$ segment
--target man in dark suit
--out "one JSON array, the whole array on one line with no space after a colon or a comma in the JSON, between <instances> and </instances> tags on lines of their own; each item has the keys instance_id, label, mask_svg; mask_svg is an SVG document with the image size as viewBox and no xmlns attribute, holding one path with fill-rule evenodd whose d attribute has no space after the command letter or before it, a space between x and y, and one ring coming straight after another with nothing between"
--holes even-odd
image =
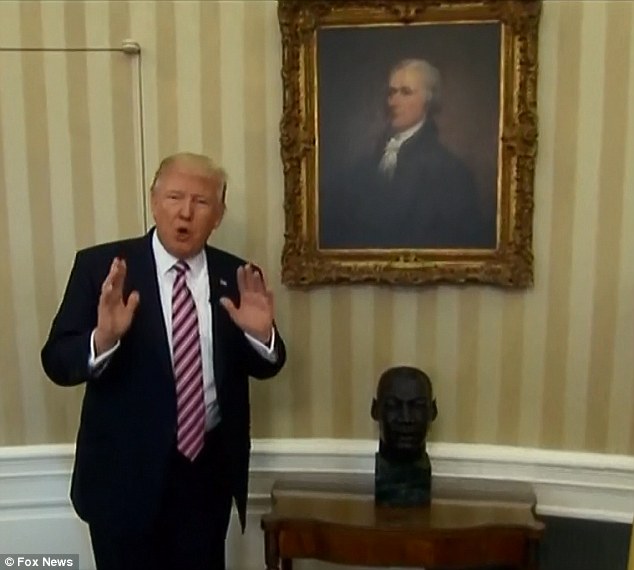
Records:
<instances>
[{"instance_id":1,"label":"man in dark suit","mask_svg":"<svg viewBox=\"0 0 634 570\"><path fill-rule=\"evenodd\" d=\"M258 269L234 256L205 244L223 218L226 173L205 156L183 153L163 160L151 187L151 207L156 226L144 237L96 246L77 253L64 297L41 355L45 372L56 384L70 386L86 383L70 494L79 517L88 522L98 570L183 569L224 569L226 535L233 497L243 529L246 509L250 436L248 376L270 378L285 364L285 346L274 324L273 299Z\"/></svg>"},{"instance_id":2,"label":"man in dark suit","mask_svg":"<svg viewBox=\"0 0 634 570\"><path fill-rule=\"evenodd\" d=\"M410 59L399 62L390 74L387 102L389 125L387 133L373 153L354 168L350 176L337 183L339 191L324 197L320 245L324 247L345 248L482 248L495 247L495 221L483 220L478 203L478 194L472 175L464 163L441 143L433 116L438 107L440 82L439 72L425 60Z\"/></svg>"}]
</instances>

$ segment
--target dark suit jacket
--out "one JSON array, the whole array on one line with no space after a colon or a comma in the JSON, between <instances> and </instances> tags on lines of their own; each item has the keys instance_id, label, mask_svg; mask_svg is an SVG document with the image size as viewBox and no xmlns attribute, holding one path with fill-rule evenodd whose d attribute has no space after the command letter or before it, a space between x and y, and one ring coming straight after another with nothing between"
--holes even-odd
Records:
<instances>
[{"instance_id":1,"label":"dark suit jacket","mask_svg":"<svg viewBox=\"0 0 634 570\"><path fill-rule=\"evenodd\" d=\"M385 140L377 147L376 152L354 168L351 176L337 183L339 190L334 194L324 196L321 204L321 246L326 247L363 248L432 248L495 247L495 211L492 220L482 216L478 201L478 192L471 174L463 162L440 143L435 123L429 118L417 133L402 144L393 176L389 180L378 168L385 146Z\"/></svg>"},{"instance_id":2,"label":"dark suit jacket","mask_svg":"<svg viewBox=\"0 0 634 570\"><path fill-rule=\"evenodd\" d=\"M162 313L150 233L144 237L101 245L81 251L77 254L64 297L41 355L44 371L56 384L70 386L86 382L77 441L71 495L76 512L87 522L120 528L122 532L146 529L157 513L169 458L174 447L176 428L176 407L175 386L165 325ZM214 373L233 494L243 528L245 519L250 445L250 419L248 377L265 378L274 376L285 363L284 343L276 330L277 361L273 364L259 356L219 303L220 297L227 296L238 302L236 270L245 261L218 249L206 247L213 317ZM139 290L140 303L131 326L107 366L98 377L91 377L88 366L90 336L97 323L97 309L101 285L115 256L126 259L128 270L124 291Z\"/></svg>"}]
</instances>

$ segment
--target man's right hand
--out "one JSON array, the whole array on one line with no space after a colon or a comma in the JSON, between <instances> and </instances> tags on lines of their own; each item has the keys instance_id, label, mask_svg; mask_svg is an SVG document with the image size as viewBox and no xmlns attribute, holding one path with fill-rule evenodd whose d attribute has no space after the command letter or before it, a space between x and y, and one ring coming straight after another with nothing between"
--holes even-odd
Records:
<instances>
[{"instance_id":1,"label":"man's right hand","mask_svg":"<svg viewBox=\"0 0 634 570\"><path fill-rule=\"evenodd\" d=\"M125 259L114 258L110 270L102 285L98 308L98 321L94 339L96 357L112 348L129 329L136 309L140 300L139 293L135 291L131 292L126 302L123 298L123 288L127 269Z\"/></svg>"}]
</instances>

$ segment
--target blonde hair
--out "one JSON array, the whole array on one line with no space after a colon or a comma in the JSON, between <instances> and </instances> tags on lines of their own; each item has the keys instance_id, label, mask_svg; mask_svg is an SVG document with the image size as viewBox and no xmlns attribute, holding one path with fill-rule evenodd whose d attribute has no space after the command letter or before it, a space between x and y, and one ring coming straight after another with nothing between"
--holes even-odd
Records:
<instances>
[{"instance_id":1,"label":"blonde hair","mask_svg":"<svg viewBox=\"0 0 634 570\"><path fill-rule=\"evenodd\" d=\"M227 178L226 171L209 157L205 155L188 152L180 152L164 158L161 162L154 176L150 188L152 193L159 183L162 175L174 165L192 166L200 170L202 175L210 180L216 180L220 183L221 193L220 199L224 201Z\"/></svg>"}]
</instances>

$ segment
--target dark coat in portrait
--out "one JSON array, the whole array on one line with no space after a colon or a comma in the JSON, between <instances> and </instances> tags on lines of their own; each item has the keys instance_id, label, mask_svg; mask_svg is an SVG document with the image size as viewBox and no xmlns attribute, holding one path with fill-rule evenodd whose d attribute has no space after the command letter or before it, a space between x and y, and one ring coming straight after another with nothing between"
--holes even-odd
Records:
<instances>
[{"instance_id":1,"label":"dark coat in portrait","mask_svg":"<svg viewBox=\"0 0 634 570\"><path fill-rule=\"evenodd\" d=\"M481 214L478 203L478 193L472 176L465 164L439 141L437 127L429 117L420 129L400 146L393 176L388 176L378 169L387 139L383 140L374 153L360 162L352 171L351 175L336 183L337 190L324 196L321 205L320 247L354 249L359 248L405 248L409 249L430 248L495 248L495 221L485 220Z\"/></svg>"}]
</instances>

